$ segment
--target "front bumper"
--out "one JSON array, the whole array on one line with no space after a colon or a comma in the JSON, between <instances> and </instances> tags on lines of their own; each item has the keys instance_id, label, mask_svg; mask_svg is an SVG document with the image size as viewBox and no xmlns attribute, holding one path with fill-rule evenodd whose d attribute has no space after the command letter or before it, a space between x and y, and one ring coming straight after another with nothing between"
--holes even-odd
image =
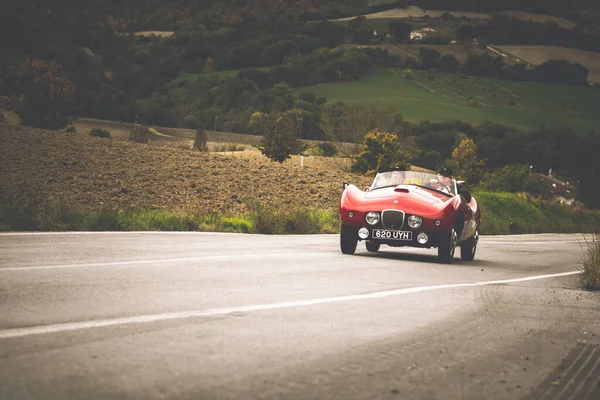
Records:
<instances>
[{"instance_id":1,"label":"front bumper","mask_svg":"<svg viewBox=\"0 0 600 400\"><path fill-rule=\"evenodd\" d=\"M364 226L362 227L368 231L368 237L362 237L359 235L357 230L358 239L364 241L370 241L370 242L383 244L395 247L416 247L425 248L438 247L441 242L446 239L447 233L442 231L433 231L421 229L403 229L398 232L411 232L412 234L410 240L402 240L379 238L375 238L373 235L373 229L382 229L381 227ZM420 233L426 233L428 240L424 243L420 243L417 239Z\"/></svg>"}]
</instances>

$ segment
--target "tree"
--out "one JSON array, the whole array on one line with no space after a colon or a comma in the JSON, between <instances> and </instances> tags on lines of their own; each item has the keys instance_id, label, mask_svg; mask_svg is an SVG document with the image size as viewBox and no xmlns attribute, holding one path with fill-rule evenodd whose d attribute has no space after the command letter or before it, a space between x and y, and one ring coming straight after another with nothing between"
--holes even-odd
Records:
<instances>
[{"instance_id":1,"label":"tree","mask_svg":"<svg viewBox=\"0 0 600 400\"><path fill-rule=\"evenodd\" d=\"M457 72L459 65L459 63L456 57L452 54L448 54L441 56L439 60L439 67L441 71L449 73L453 73Z\"/></svg>"},{"instance_id":2,"label":"tree","mask_svg":"<svg viewBox=\"0 0 600 400\"><path fill-rule=\"evenodd\" d=\"M349 30L352 31L358 31L362 26L367 17L364 16L358 16L350 21L348 25Z\"/></svg>"},{"instance_id":3,"label":"tree","mask_svg":"<svg viewBox=\"0 0 600 400\"><path fill-rule=\"evenodd\" d=\"M478 187L481 190L496 192L510 192L514 193L521 192L526 192L536 196L549 197L549 192L539 180L532 175L529 167L521 164L512 164L496 169L491 173L486 173Z\"/></svg>"},{"instance_id":4,"label":"tree","mask_svg":"<svg viewBox=\"0 0 600 400\"><path fill-rule=\"evenodd\" d=\"M392 37L393 42L398 43L409 40L412 29L410 25L404 21L396 20L392 20L389 25L389 27Z\"/></svg>"},{"instance_id":5,"label":"tree","mask_svg":"<svg viewBox=\"0 0 600 400\"><path fill-rule=\"evenodd\" d=\"M0 91L9 95L11 105L26 125L47 129L61 129L68 125L73 119L75 111L75 105L74 100L75 90L74 86L60 64L53 62L48 63L39 59L28 59L17 67L10 67L5 77L0 83Z\"/></svg>"},{"instance_id":6,"label":"tree","mask_svg":"<svg viewBox=\"0 0 600 400\"><path fill-rule=\"evenodd\" d=\"M451 161L454 165L456 169L455 174L474 183L474 181L478 180L480 170L483 165L482 161L478 159L477 152L477 146L472 139L468 138L466 133L458 132L455 140L457 143L452 152L452 157Z\"/></svg>"},{"instance_id":7,"label":"tree","mask_svg":"<svg viewBox=\"0 0 600 400\"><path fill-rule=\"evenodd\" d=\"M297 134L300 124L301 113L298 109L293 109L285 112L269 115L257 113L253 114L251 123L264 133L259 148L260 152L272 160L282 163L293 154L298 154L304 150L304 147L298 138Z\"/></svg>"},{"instance_id":8,"label":"tree","mask_svg":"<svg viewBox=\"0 0 600 400\"><path fill-rule=\"evenodd\" d=\"M439 65L440 57L440 53L438 50L421 47L419 50L419 57L421 64L422 69L438 69Z\"/></svg>"},{"instance_id":9,"label":"tree","mask_svg":"<svg viewBox=\"0 0 600 400\"><path fill-rule=\"evenodd\" d=\"M366 134L364 140L362 148L353 163L352 170L356 172L360 172L368 174L373 174L383 169L387 169L402 165L408 168L412 153L409 149L401 145L398 135L394 133L383 132L378 129L374 129Z\"/></svg>"},{"instance_id":10,"label":"tree","mask_svg":"<svg viewBox=\"0 0 600 400\"><path fill-rule=\"evenodd\" d=\"M195 140L193 145L193 149L195 149L201 152L207 152L208 150L208 146L207 144L208 140L208 136L206 130L202 128L199 128L196 133Z\"/></svg>"}]
</instances>

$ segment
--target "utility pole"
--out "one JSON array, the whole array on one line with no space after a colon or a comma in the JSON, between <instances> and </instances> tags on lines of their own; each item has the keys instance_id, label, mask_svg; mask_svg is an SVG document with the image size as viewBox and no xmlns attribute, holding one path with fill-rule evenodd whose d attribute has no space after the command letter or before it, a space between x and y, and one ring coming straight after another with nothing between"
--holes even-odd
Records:
<instances>
[{"instance_id":1,"label":"utility pole","mask_svg":"<svg viewBox=\"0 0 600 400\"><path fill-rule=\"evenodd\" d=\"M217 131L218 113L217 115L216 113L215 118L214 127L214 131Z\"/></svg>"}]
</instances>

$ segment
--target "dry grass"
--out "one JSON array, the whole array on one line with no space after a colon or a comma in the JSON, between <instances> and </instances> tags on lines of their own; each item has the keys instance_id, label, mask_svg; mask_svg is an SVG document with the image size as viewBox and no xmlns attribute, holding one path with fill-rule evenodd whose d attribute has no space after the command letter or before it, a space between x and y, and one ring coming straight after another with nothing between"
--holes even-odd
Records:
<instances>
[{"instance_id":1,"label":"dry grass","mask_svg":"<svg viewBox=\"0 0 600 400\"><path fill-rule=\"evenodd\" d=\"M579 63L590 69L588 80L591 83L600 83L600 53L591 52L583 50L558 46L524 45L516 45L514 46L496 46L496 47L509 54L521 59L526 62L534 65L538 65L550 60L565 60L574 63Z\"/></svg>"},{"instance_id":2,"label":"dry grass","mask_svg":"<svg viewBox=\"0 0 600 400\"><path fill-rule=\"evenodd\" d=\"M0 126L0 186L6 194L31 196L39 194L47 198L62 200L69 206L93 210L105 206L128 208L161 209L199 213L217 212L232 215L246 211L246 199L258 199L266 205L313 207L320 209L335 209L338 205L342 182L347 181L362 187L370 184L371 178L344 172L350 161L317 157L304 157L304 167L300 167L300 158L296 156L282 164L269 161L256 150L224 154L189 151L170 147L139 144L117 139L103 139L89 136L86 129L75 133L48 131L25 127L19 127L3 122Z\"/></svg>"},{"instance_id":3,"label":"dry grass","mask_svg":"<svg viewBox=\"0 0 600 400\"><path fill-rule=\"evenodd\" d=\"M171 36L175 33L172 31L137 31L139 32L134 32L134 35L139 36L143 36L148 37L150 36L167 37Z\"/></svg>"},{"instance_id":4,"label":"dry grass","mask_svg":"<svg viewBox=\"0 0 600 400\"><path fill-rule=\"evenodd\" d=\"M582 243L582 248L584 252L582 262L582 283L587 289L594 290L600 290L600 233L596 232L591 238L584 238L584 243Z\"/></svg>"},{"instance_id":5,"label":"dry grass","mask_svg":"<svg viewBox=\"0 0 600 400\"><path fill-rule=\"evenodd\" d=\"M398 19L421 18L428 16L431 18L438 18L447 12L457 18L463 17L468 19L479 20L487 20L492 18L493 13L485 13L462 11L426 10L420 8L415 6L409 6L405 8L399 8L366 15L367 18L378 19ZM556 22L559 26L567 28L573 28L576 24L572 21L568 20L564 18L547 15L513 11L499 12L499 14L504 14L516 19L527 21L542 22L547 22L551 21ZM354 19L355 17L337 19L341 21Z\"/></svg>"}]
</instances>

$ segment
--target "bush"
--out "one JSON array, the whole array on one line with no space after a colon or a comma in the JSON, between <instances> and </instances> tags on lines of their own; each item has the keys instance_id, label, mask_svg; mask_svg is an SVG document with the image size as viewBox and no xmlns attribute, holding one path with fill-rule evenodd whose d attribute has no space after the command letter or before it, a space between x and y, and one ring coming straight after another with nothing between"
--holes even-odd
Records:
<instances>
[{"instance_id":1,"label":"bush","mask_svg":"<svg viewBox=\"0 0 600 400\"><path fill-rule=\"evenodd\" d=\"M338 153L336 147L330 142L323 142L318 145L318 146L323 156L330 157L334 156Z\"/></svg>"},{"instance_id":2,"label":"bush","mask_svg":"<svg viewBox=\"0 0 600 400\"><path fill-rule=\"evenodd\" d=\"M75 133L77 132L75 127L73 126L69 126L63 131L70 133Z\"/></svg>"},{"instance_id":3,"label":"bush","mask_svg":"<svg viewBox=\"0 0 600 400\"><path fill-rule=\"evenodd\" d=\"M401 76L406 79L411 80L415 79L415 73L411 68L407 68L402 71Z\"/></svg>"},{"instance_id":4,"label":"bush","mask_svg":"<svg viewBox=\"0 0 600 400\"><path fill-rule=\"evenodd\" d=\"M582 283L588 290L600 290L600 233L596 232L591 239L585 239L585 246L581 270L583 274L581 278Z\"/></svg>"},{"instance_id":5,"label":"bush","mask_svg":"<svg viewBox=\"0 0 600 400\"><path fill-rule=\"evenodd\" d=\"M149 129L147 127L139 126L135 126L130 132L128 140L131 141L138 143L142 143L147 144L149 139L150 133Z\"/></svg>"},{"instance_id":6,"label":"bush","mask_svg":"<svg viewBox=\"0 0 600 400\"><path fill-rule=\"evenodd\" d=\"M193 149L195 149L199 151L204 152L208 151L208 146L207 144L208 140L208 136L205 129L201 128L199 128L196 133L195 140L193 145Z\"/></svg>"},{"instance_id":7,"label":"bush","mask_svg":"<svg viewBox=\"0 0 600 400\"><path fill-rule=\"evenodd\" d=\"M109 131L105 129L95 128L91 130L90 129L89 135L102 138L111 138L111 135Z\"/></svg>"}]
</instances>

